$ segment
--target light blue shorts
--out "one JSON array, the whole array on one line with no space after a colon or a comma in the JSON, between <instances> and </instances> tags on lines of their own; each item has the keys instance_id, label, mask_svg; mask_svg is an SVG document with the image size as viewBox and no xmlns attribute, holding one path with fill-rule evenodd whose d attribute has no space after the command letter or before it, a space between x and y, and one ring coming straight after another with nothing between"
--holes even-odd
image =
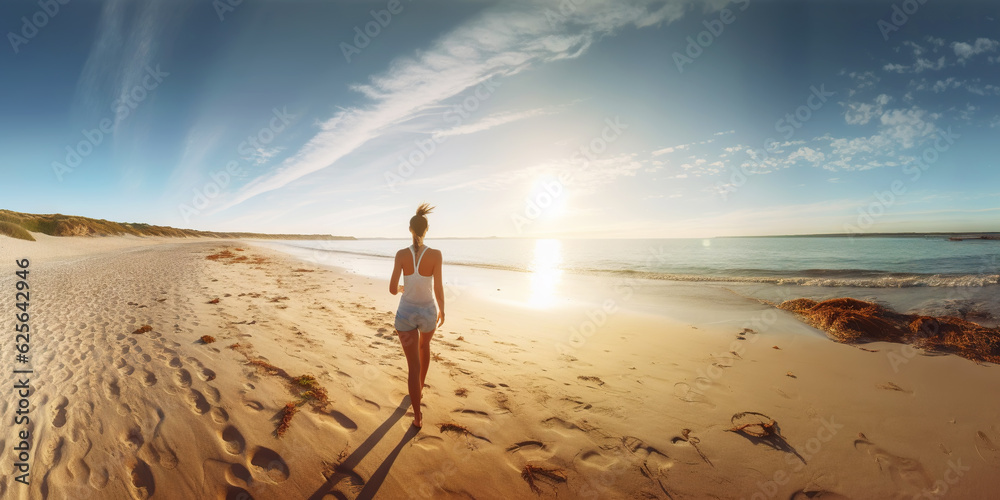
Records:
<instances>
[{"instance_id":1,"label":"light blue shorts","mask_svg":"<svg viewBox=\"0 0 1000 500\"><path fill-rule=\"evenodd\" d=\"M418 330L421 332L430 332L436 330L437 314L437 307L434 303L426 306L410 304L406 302L401 301L396 314L394 326L397 331L407 331Z\"/></svg>"}]
</instances>

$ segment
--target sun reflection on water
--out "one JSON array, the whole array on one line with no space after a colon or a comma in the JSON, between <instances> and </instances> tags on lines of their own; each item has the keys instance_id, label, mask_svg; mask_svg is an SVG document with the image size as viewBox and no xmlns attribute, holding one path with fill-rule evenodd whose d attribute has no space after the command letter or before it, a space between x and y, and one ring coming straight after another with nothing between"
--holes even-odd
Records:
<instances>
[{"instance_id":1,"label":"sun reflection on water","mask_svg":"<svg viewBox=\"0 0 1000 500\"><path fill-rule=\"evenodd\" d=\"M562 246L560 241L556 239L541 239L536 241L533 259L530 266L531 276L531 284L530 305L537 307L548 307L554 302L556 289L563 272L560 268L562 261Z\"/></svg>"}]
</instances>

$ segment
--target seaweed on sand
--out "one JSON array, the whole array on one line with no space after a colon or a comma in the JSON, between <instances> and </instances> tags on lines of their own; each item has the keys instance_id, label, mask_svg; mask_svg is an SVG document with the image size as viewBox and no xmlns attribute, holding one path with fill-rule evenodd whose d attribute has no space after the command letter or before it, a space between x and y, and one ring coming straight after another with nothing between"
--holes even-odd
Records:
<instances>
[{"instance_id":1,"label":"seaweed on sand","mask_svg":"<svg viewBox=\"0 0 1000 500\"><path fill-rule=\"evenodd\" d=\"M521 475L522 479L527 483L532 491L538 495L541 495L542 491L536 482L544 482L552 486L558 483L567 483L567 478L563 469L549 468L528 464L524 466Z\"/></svg>"}]
</instances>

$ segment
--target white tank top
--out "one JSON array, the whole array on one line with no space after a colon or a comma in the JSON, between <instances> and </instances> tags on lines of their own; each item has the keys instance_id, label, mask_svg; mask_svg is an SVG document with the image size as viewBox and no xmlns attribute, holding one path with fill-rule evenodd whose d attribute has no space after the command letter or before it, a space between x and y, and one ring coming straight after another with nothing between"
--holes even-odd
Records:
<instances>
[{"instance_id":1,"label":"white tank top","mask_svg":"<svg viewBox=\"0 0 1000 500\"><path fill-rule=\"evenodd\" d=\"M418 260L415 250L415 248L412 244L409 248L414 260L414 273L407 275L403 274L404 290L400 299L410 304L425 306L434 305L435 301L433 289L433 276L424 276L419 273L419 266L422 259L429 247L425 247Z\"/></svg>"}]
</instances>

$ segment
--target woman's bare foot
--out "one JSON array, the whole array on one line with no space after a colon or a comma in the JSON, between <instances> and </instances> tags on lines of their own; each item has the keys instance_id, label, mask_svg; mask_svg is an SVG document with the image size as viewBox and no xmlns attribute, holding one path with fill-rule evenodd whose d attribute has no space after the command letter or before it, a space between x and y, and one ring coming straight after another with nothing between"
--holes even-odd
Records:
<instances>
[{"instance_id":1,"label":"woman's bare foot","mask_svg":"<svg viewBox=\"0 0 1000 500\"><path fill-rule=\"evenodd\" d=\"M422 416L420 412L419 411L415 411L413 425L419 428L423 427L422 426Z\"/></svg>"}]
</instances>

